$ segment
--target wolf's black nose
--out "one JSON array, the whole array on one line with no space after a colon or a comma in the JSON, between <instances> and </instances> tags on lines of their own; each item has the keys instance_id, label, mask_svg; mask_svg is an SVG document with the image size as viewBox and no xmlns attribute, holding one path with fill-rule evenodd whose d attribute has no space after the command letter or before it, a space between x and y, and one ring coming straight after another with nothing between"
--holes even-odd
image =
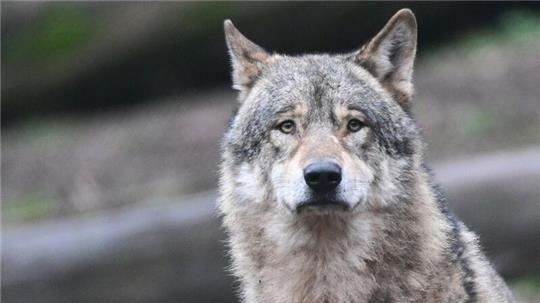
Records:
<instances>
[{"instance_id":1,"label":"wolf's black nose","mask_svg":"<svg viewBox=\"0 0 540 303\"><path fill-rule=\"evenodd\" d=\"M305 181L310 188L315 191L319 193L325 193L330 191L334 189L338 186L341 181L341 167L335 163L328 161L319 161L321 162L316 162L309 165L304 169L304 177Z\"/></svg>"}]
</instances>

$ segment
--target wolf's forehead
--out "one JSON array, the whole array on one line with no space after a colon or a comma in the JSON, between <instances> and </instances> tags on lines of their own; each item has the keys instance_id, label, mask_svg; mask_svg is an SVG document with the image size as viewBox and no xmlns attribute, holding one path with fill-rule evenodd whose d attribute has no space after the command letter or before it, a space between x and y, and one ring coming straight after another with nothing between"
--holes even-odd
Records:
<instances>
[{"instance_id":1,"label":"wolf's forehead","mask_svg":"<svg viewBox=\"0 0 540 303\"><path fill-rule=\"evenodd\" d=\"M323 56L304 56L302 57L288 57L282 58L270 66L264 76L268 84L282 87L286 90L295 89L307 93L312 93L320 86L329 91L336 89L336 85L351 84L354 77L346 63L338 58Z\"/></svg>"},{"instance_id":2,"label":"wolf's forehead","mask_svg":"<svg viewBox=\"0 0 540 303\"><path fill-rule=\"evenodd\" d=\"M311 110L320 111L329 111L337 105L346 105L355 104L361 107L365 103L371 100L380 100L381 96L377 92L368 79L356 70L341 56L312 55L299 57L282 57L268 68L261 79L262 89L268 96L274 108L281 108L301 103Z\"/></svg>"}]
</instances>

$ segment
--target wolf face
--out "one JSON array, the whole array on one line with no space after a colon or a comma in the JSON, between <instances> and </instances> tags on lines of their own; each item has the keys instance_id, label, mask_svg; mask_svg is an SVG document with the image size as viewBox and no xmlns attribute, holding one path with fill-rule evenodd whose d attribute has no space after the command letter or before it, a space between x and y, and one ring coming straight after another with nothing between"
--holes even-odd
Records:
<instances>
[{"instance_id":1,"label":"wolf face","mask_svg":"<svg viewBox=\"0 0 540 303\"><path fill-rule=\"evenodd\" d=\"M399 202L399 194L406 193L412 177L409 172L417 163L421 150L416 127L407 110L412 93L411 77L416 45L416 23L411 11L403 10L394 16L380 33L359 51L342 55L306 55L295 57L268 53L238 32L229 20L225 22L226 37L232 59L234 87L239 91L240 106L224 139L224 174L232 174L231 193L239 203L271 203L269 210L279 208L296 215L308 212L326 213L333 212L354 212Z\"/></svg>"}]
</instances>

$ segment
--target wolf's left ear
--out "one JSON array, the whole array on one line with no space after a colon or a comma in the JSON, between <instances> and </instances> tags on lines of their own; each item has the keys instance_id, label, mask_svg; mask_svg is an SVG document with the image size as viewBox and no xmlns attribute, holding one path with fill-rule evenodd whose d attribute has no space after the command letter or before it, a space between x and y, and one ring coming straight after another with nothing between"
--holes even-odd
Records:
<instances>
[{"instance_id":1,"label":"wolf's left ear","mask_svg":"<svg viewBox=\"0 0 540 303\"><path fill-rule=\"evenodd\" d=\"M230 20L224 20L224 29L226 41L231 58L233 69L233 88L234 88L240 91L240 98L242 101L260 75L262 69L266 61L270 58L270 54L265 51L265 50L248 39L238 31Z\"/></svg>"},{"instance_id":2,"label":"wolf's left ear","mask_svg":"<svg viewBox=\"0 0 540 303\"><path fill-rule=\"evenodd\" d=\"M411 10L407 9L402 9L393 16L384 27L372 40L362 47L355 57L355 61L371 73L382 83L385 88L389 90L400 105L407 106L413 94L412 74L416 51L417 37L417 25L415 17Z\"/></svg>"}]
</instances>

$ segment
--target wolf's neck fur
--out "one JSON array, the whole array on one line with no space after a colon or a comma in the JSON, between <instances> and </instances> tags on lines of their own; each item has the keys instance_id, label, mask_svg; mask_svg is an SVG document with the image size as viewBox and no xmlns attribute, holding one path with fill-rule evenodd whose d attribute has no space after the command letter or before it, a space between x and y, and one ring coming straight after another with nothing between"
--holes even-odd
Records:
<instances>
[{"instance_id":1,"label":"wolf's neck fur","mask_svg":"<svg viewBox=\"0 0 540 303\"><path fill-rule=\"evenodd\" d=\"M430 294L430 289L436 290L443 283L449 283L460 274L451 266L452 262L447 245L450 226L438 207L425 175L415 184L416 200L404 201L401 205L347 214L307 215L300 218L266 211L248 210L233 215L235 223L226 225L230 230L235 272L241 279L245 301L250 303L305 302L327 302L331 303L350 302L382 302L386 300L401 302L446 299ZM443 279L437 278L437 286L432 281L433 275L442 272L447 278ZM454 289L454 299L463 295L462 289ZM262 218L261 213L274 213Z\"/></svg>"}]
</instances>

